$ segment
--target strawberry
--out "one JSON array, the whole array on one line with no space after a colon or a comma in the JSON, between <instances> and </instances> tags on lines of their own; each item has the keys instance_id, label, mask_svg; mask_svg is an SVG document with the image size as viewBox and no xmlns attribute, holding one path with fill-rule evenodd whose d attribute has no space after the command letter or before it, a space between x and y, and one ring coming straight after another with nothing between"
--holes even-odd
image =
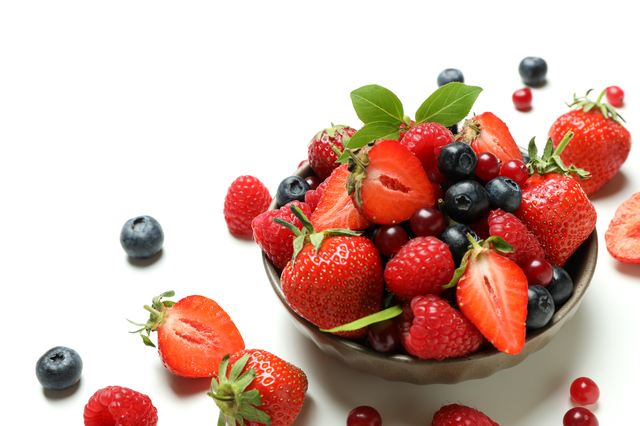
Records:
<instances>
[{"instance_id":1,"label":"strawberry","mask_svg":"<svg viewBox=\"0 0 640 426\"><path fill-rule=\"evenodd\" d=\"M84 407L83 417L85 426L153 426L157 425L158 419L157 410L148 396L131 389L119 386L108 386L95 392Z\"/></svg>"},{"instance_id":2,"label":"strawberry","mask_svg":"<svg viewBox=\"0 0 640 426\"><path fill-rule=\"evenodd\" d=\"M612 256L619 261L626 263L640 264L640 192L633 194L633 195L619 206L605 233L605 241L607 249Z\"/></svg>"},{"instance_id":3,"label":"strawberry","mask_svg":"<svg viewBox=\"0 0 640 426\"><path fill-rule=\"evenodd\" d=\"M475 115L472 119L464 121L461 131L461 135L462 141L470 145L478 155L483 152L490 152L497 156L500 161L504 163L512 159L524 160L519 148L505 123L493 113L487 112L479 115Z\"/></svg>"},{"instance_id":4,"label":"strawberry","mask_svg":"<svg viewBox=\"0 0 640 426\"><path fill-rule=\"evenodd\" d=\"M429 178L432 182L443 183L445 179L437 168L437 158L443 146L454 141L454 137L451 131L447 128L438 123L426 122L412 127L409 129L401 140L401 143L417 156L421 162Z\"/></svg>"},{"instance_id":5,"label":"strawberry","mask_svg":"<svg viewBox=\"0 0 640 426\"><path fill-rule=\"evenodd\" d=\"M523 348L525 343L528 294L528 283L525 274L518 265L497 251L509 252L514 249L498 237L491 237L480 244L469 236L472 247L465 255L449 287L457 284L456 297L460 310L497 349L508 354L518 354Z\"/></svg>"},{"instance_id":6,"label":"strawberry","mask_svg":"<svg viewBox=\"0 0 640 426\"><path fill-rule=\"evenodd\" d=\"M489 229L490 236L499 236L514 248L513 253L507 253L506 257L520 265L531 259L545 259L545 254L536 238L514 214L498 209L490 212L488 219Z\"/></svg>"},{"instance_id":7,"label":"strawberry","mask_svg":"<svg viewBox=\"0 0 640 426\"><path fill-rule=\"evenodd\" d=\"M567 260L589 236L595 228L597 216L595 208L578 182L568 174L572 173L584 179L589 177L588 173L572 165L568 167L560 160L562 150L570 142L573 135L570 131L554 151L551 139L548 140L542 158L537 158L537 149L533 140L529 143L529 155L532 160L528 165L530 176L522 187L522 203L514 213L537 239L545 253L545 258L553 265L562 267Z\"/></svg>"},{"instance_id":8,"label":"strawberry","mask_svg":"<svg viewBox=\"0 0 640 426\"><path fill-rule=\"evenodd\" d=\"M355 230L359 230L368 227L370 223L358 210L355 206L345 187L349 172L347 168L347 164L343 164L334 170L330 177L325 180L316 191L321 194L317 205L310 218L314 228L317 232L333 228L341 228ZM312 198L313 194L308 197Z\"/></svg>"},{"instance_id":9,"label":"strawberry","mask_svg":"<svg viewBox=\"0 0 640 426\"><path fill-rule=\"evenodd\" d=\"M499 426L497 423L490 419L487 415L476 409L466 406L458 404L450 404L442 407L435 413L432 421L431 426Z\"/></svg>"},{"instance_id":10,"label":"strawberry","mask_svg":"<svg viewBox=\"0 0 640 426\"><path fill-rule=\"evenodd\" d=\"M322 329L330 329L380 311L384 286L382 272L382 262L378 251L372 241L349 230L334 229L316 233L312 225L297 207L292 206L291 210L305 226L302 232L291 225L290 229L298 234L294 243L295 250L292 259L283 270L280 278L283 292L290 307L303 318ZM344 337L353 338L363 338L366 333L365 327L360 329L335 333Z\"/></svg>"},{"instance_id":11,"label":"strawberry","mask_svg":"<svg viewBox=\"0 0 640 426\"><path fill-rule=\"evenodd\" d=\"M420 161L408 148L396 140L387 139L378 141L355 153L350 151L349 168L351 172L347 181L347 186L349 193L354 199L354 203L359 210L369 221L379 224L395 224L408 220L416 210L422 207L432 207L435 203L432 186Z\"/></svg>"},{"instance_id":12,"label":"strawberry","mask_svg":"<svg viewBox=\"0 0 640 426\"><path fill-rule=\"evenodd\" d=\"M322 181L328 177L334 169L341 164L336 162L340 155L336 152L336 148L341 154L344 145L348 139L356 133L356 129L342 125L333 126L322 130L315 135L309 144L308 149L308 160L310 166L318 178Z\"/></svg>"},{"instance_id":13,"label":"strawberry","mask_svg":"<svg viewBox=\"0 0 640 426\"><path fill-rule=\"evenodd\" d=\"M268 190L262 182L253 176L241 176L232 182L225 196L223 214L229 230L232 234L239 235L252 235L251 223L254 218L268 209L272 199Z\"/></svg>"},{"instance_id":14,"label":"strawberry","mask_svg":"<svg viewBox=\"0 0 640 426\"><path fill-rule=\"evenodd\" d=\"M158 352L165 367L174 374L183 377L212 377L216 372L215 367L226 353L239 351L245 347L242 336L228 314L214 301L203 296L193 295L184 298L175 303L170 301L161 301L165 297L170 297L174 295L172 290L153 298L152 306L145 305L144 308L152 314L146 324L131 323L144 327L132 333L140 333L146 346L156 347L148 337L152 331L157 331Z\"/></svg>"},{"instance_id":15,"label":"strawberry","mask_svg":"<svg viewBox=\"0 0 640 426\"><path fill-rule=\"evenodd\" d=\"M574 136L570 143L562 152L560 156L564 162L586 170L591 174L591 179L578 181L588 196L594 194L616 174L628 157L631 147L631 137L629 132L621 123L622 119L611 105L600 102L606 91L605 89L595 102L588 100L589 90L584 97L574 98L574 102L570 106L575 108L560 116L552 125L547 135L552 141L555 148L559 145L568 131L572 132Z\"/></svg>"},{"instance_id":16,"label":"strawberry","mask_svg":"<svg viewBox=\"0 0 640 426\"><path fill-rule=\"evenodd\" d=\"M231 355L227 354L220 363L218 377L213 379L208 394L215 402L220 410L218 425L235 425L256 426L271 425L290 426L297 417L303 405L308 387L308 378L302 370L268 351L256 349L246 349Z\"/></svg>"}]
</instances>

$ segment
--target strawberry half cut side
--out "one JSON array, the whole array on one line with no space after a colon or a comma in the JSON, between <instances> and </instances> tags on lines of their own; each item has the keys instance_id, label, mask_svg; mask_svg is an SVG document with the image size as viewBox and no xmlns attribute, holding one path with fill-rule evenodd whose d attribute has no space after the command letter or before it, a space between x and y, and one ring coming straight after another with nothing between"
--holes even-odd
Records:
<instances>
[{"instance_id":1,"label":"strawberry half cut side","mask_svg":"<svg viewBox=\"0 0 640 426\"><path fill-rule=\"evenodd\" d=\"M640 264L640 192L634 194L627 200L619 206L605 233L605 241L607 249L614 258L624 263Z\"/></svg>"}]
</instances>

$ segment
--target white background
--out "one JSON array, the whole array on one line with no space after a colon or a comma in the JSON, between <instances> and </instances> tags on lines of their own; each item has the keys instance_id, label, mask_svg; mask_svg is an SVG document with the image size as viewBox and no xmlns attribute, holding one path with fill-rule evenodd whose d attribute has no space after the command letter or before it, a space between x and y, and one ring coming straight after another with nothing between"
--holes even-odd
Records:
<instances>
[{"instance_id":1,"label":"white background","mask_svg":"<svg viewBox=\"0 0 640 426\"><path fill-rule=\"evenodd\" d=\"M143 346L125 318L141 321L148 317L141 307L161 292L174 289L178 298L198 293L216 300L234 319L249 347L266 349L304 369L310 382L307 398L296 426L341 425L353 407L367 403L380 410L385 426L429 425L433 414L444 403L458 402L478 408L504 426L558 425L570 407L569 386L574 378L588 375L600 385L601 399L593 409L602 425L637 424L637 412L639 267L617 263L605 250L603 235L618 205L640 189L639 155L635 146L621 172L592 199L598 212L599 260L595 275L579 311L550 344L518 366L485 379L453 385L420 386L389 382L351 370L323 353L295 329L269 287L256 243L229 235L221 213L228 184L242 174L256 175L275 194L278 182L296 169L313 134L332 123L359 126L348 92L366 84L381 84L398 94L410 116L435 88L438 72L451 66L463 70L466 83L483 87L473 112L491 111L506 121L520 146L535 136L540 147L553 120L566 111L573 94L617 84L626 91L626 105L620 110L632 135L638 133L640 111L637 51L638 27L630 2L504 2L320 2L104 1L20 1L0 4L0 277L3 293L3 415L19 415L33 424L64 425L81 424L83 406L95 391L108 385L124 385L149 395L158 409L161 425L204 425L216 423L217 410L206 394L208 379L180 379L166 372L154 350ZM72 347L82 355L85 366L80 384L62 393L44 392L34 375L36 360L56 344ZM162 254L153 262L132 262L120 247L119 232L126 219L143 214L153 215L163 226L166 238ZM516 69L524 56L543 56L549 65L547 86L533 91L534 109L526 114L514 110L510 94L523 86Z\"/></svg>"}]
</instances>

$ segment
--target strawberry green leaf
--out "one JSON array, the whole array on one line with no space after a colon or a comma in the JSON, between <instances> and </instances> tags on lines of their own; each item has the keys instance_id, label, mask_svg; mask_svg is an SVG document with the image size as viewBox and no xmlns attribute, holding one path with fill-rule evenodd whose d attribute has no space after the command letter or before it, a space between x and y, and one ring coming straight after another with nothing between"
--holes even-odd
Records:
<instances>
[{"instance_id":1,"label":"strawberry green leaf","mask_svg":"<svg viewBox=\"0 0 640 426\"><path fill-rule=\"evenodd\" d=\"M363 123L368 124L374 122L388 122L396 125L396 127L402 123L404 119L403 107L398 97L391 91L379 85L366 85L351 92L350 96L356 113Z\"/></svg>"},{"instance_id":2,"label":"strawberry green leaf","mask_svg":"<svg viewBox=\"0 0 640 426\"><path fill-rule=\"evenodd\" d=\"M329 329L320 329L320 331L332 333L343 331L350 331L357 330L372 324L396 317L402 313L402 309L400 305L396 305L391 307L370 315L361 318L352 322L336 327Z\"/></svg>"},{"instance_id":3,"label":"strawberry green leaf","mask_svg":"<svg viewBox=\"0 0 640 426\"><path fill-rule=\"evenodd\" d=\"M399 128L397 124L381 121L379 122L372 122L363 127L354 134L344 146L345 150L340 156L337 162L343 163L347 162L349 156L345 149L356 150L364 147L372 141L380 139L398 139L399 135Z\"/></svg>"},{"instance_id":4,"label":"strawberry green leaf","mask_svg":"<svg viewBox=\"0 0 640 426\"><path fill-rule=\"evenodd\" d=\"M494 250L503 253L514 253L514 248L502 238L498 236L491 236L485 241L490 243Z\"/></svg>"},{"instance_id":5,"label":"strawberry green leaf","mask_svg":"<svg viewBox=\"0 0 640 426\"><path fill-rule=\"evenodd\" d=\"M457 82L453 82L440 87L429 96L417 110L415 118L416 124L427 122L436 122L447 127L459 122L467 116L480 93L482 88L475 86L470 86Z\"/></svg>"}]
</instances>

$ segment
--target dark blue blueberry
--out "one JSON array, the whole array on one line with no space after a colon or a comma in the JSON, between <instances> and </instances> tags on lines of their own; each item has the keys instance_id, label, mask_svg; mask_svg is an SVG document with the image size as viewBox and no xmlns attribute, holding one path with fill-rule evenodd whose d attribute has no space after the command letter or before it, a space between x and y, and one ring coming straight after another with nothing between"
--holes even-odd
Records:
<instances>
[{"instance_id":1,"label":"dark blue blueberry","mask_svg":"<svg viewBox=\"0 0 640 426\"><path fill-rule=\"evenodd\" d=\"M164 235L162 227L157 220L150 216L138 216L127 221L122 228L120 236L120 241L123 248L128 255L133 258L140 259L150 258L161 250L164 240Z\"/></svg>"},{"instance_id":2,"label":"dark blue blueberry","mask_svg":"<svg viewBox=\"0 0 640 426\"><path fill-rule=\"evenodd\" d=\"M473 176L478 163L477 156L470 146L462 142L453 142L444 146L438 156L438 169L446 178L454 182L469 179Z\"/></svg>"},{"instance_id":3,"label":"dark blue blueberry","mask_svg":"<svg viewBox=\"0 0 640 426\"><path fill-rule=\"evenodd\" d=\"M290 176L281 181L277 190L276 197L276 201L279 206L283 206L292 201L297 200L301 202L305 202L305 193L311 189L310 185L305 179L298 176Z\"/></svg>"},{"instance_id":4,"label":"dark blue blueberry","mask_svg":"<svg viewBox=\"0 0 640 426\"><path fill-rule=\"evenodd\" d=\"M552 317L555 311L555 307L553 299L546 288L540 285L528 285L528 300L526 326L528 330L532 330L541 328L548 324Z\"/></svg>"},{"instance_id":5,"label":"dark blue blueberry","mask_svg":"<svg viewBox=\"0 0 640 426\"><path fill-rule=\"evenodd\" d=\"M479 241L478 235L469 227L463 224L454 224L444 229L444 231L437 237L442 241L449 246L449 249L452 255L456 268L460 265L461 261L471 244L468 238L469 233L474 240Z\"/></svg>"},{"instance_id":6,"label":"dark blue blueberry","mask_svg":"<svg viewBox=\"0 0 640 426\"><path fill-rule=\"evenodd\" d=\"M556 310L563 306L570 297L572 296L574 287L573 281L571 277L563 268L553 265L553 278L550 284L546 286L554 301Z\"/></svg>"},{"instance_id":7,"label":"dark blue blueberry","mask_svg":"<svg viewBox=\"0 0 640 426\"><path fill-rule=\"evenodd\" d=\"M437 81L438 86L440 87L451 82L457 82L464 83L464 77L461 71L453 68L443 70L438 76Z\"/></svg>"},{"instance_id":8,"label":"dark blue blueberry","mask_svg":"<svg viewBox=\"0 0 640 426\"><path fill-rule=\"evenodd\" d=\"M37 360L36 369L36 375L38 380L45 389L52 390L61 390L69 388L78 382L82 374L83 364L81 357L75 350L62 346L58 346L49 350Z\"/></svg>"},{"instance_id":9,"label":"dark blue blueberry","mask_svg":"<svg viewBox=\"0 0 640 426\"><path fill-rule=\"evenodd\" d=\"M447 127L452 133L455 136L458 132L458 124L456 123L451 126Z\"/></svg>"},{"instance_id":10,"label":"dark blue blueberry","mask_svg":"<svg viewBox=\"0 0 640 426\"><path fill-rule=\"evenodd\" d=\"M446 192L444 198L447 214L450 218L459 223L470 224L478 221L484 217L489 211L490 207L489 197L485 189L478 182L471 180L465 180L453 184Z\"/></svg>"},{"instance_id":11,"label":"dark blue blueberry","mask_svg":"<svg viewBox=\"0 0 640 426\"><path fill-rule=\"evenodd\" d=\"M489 197L490 204L490 208L494 210L499 208L506 212L515 212L519 207L522 201L522 194L520 186L510 178L502 176L499 176L486 183L485 188Z\"/></svg>"},{"instance_id":12,"label":"dark blue blueberry","mask_svg":"<svg viewBox=\"0 0 640 426\"><path fill-rule=\"evenodd\" d=\"M519 63L519 73L524 83L528 86L540 86L545 82L547 71L547 64L544 59L537 57L526 57Z\"/></svg>"},{"instance_id":13,"label":"dark blue blueberry","mask_svg":"<svg viewBox=\"0 0 640 426\"><path fill-rule=\"evenodd\" d=\"M529 163L530 161L530 156L529 158L528 154L523 154L523 160L525 164L525 165Z\"/></svg>"}]
</instances>

